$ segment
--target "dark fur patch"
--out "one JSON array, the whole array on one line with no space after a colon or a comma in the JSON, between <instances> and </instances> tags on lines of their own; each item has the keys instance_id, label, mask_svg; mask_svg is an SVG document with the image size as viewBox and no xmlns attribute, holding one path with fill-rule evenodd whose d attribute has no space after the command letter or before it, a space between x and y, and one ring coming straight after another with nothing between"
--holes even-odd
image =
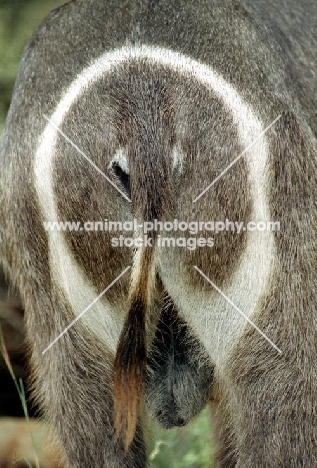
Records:
<instances>
[{"instance_id":1,"label":"dark fur patch","mask_svg":"<svg viewBox=\"0 0 317 468\"><path fill-rule=\"evenodd\" d=\"M115 388L114 401L115 421L116 439L121 435L124 439L126 451L134 437L137 421L139 404L144 387L144 378L146 362L145 312L146 314L147 305L142 297L136 297L132 303L121 334L117 351L114 367L114 382Z\"/></svg>"},{"instance_id":2,"label":"dark fur patch","mask_svg":"<svg viewBox=\"0 0 317 468\"><path fill-rule=\"evenodd\" d=\"M140 272L136 282L132 287L130 306L119 340L114 366L114 415L116 436L117 440L120 436L124 439L125 449L127 450L134 437L140 405L144 390L145 375L147 359L146 342L145 317L148 309L151 284L150 268L152 267L154 249L150 248L144 248L141 254L139 266L137 264L137 271Z\"/></svg>"},{"instance_id":3,"label":"dark fur patch","mask_svg":"<svg viewBox=\"0 0 317 468\"><path fill-rule=\"evenodd\" d=\"M160 318L148 358L148 369L146 385L146 403L150 412L164 428L169 428L186 425L191 419L199 413L209 400L213 381L213 367L205 350L188 325L179 315L175 305L167 294L164 301Z\"/></svg>"}]
</instances>

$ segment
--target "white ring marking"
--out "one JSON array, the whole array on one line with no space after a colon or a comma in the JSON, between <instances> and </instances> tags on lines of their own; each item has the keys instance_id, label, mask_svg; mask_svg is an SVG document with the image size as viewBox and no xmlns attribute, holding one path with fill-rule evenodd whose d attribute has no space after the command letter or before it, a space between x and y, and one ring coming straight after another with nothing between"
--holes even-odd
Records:
<instances>
[{"instance_id":1,"label":"white ring marking","mask_svg":"<svg viewBox=\"0 0 317 468\"><path fill-rule=\"evenodd\" d=\"M262 125L251 109L239 96L232 86L206 65L172 50L146 45L126 46L119 49L106 52L85 69L72 83L57 106L51 118L56 125L60 126L71 107L89 86L116 67L125 62L144 58L153 64L166 66L178 73L195 78L203 85L213 90L222 100L231 113L238 128L241 143L246 147L263 131ZM274 245L272 233L261 236L260 246L257 237L250 234L245 254L239 268L240 276L235 275L235 279L240 283L242 300L239 305L248 315L252 315L269 279L272 263ZM75 313L80 313L83 308L82 304L91 302L98 294L70 255L61 232L49 232L49 244L51 268L56 283L64 290ZM47 125L39 140L39 146L35 156L34 166L35 170L35 183L43 215L50 220L57 220L57 214L51 172L57 133L51 125ZM265 186L267 181L265 167L268 154L265 136L262 142L258 142L246 158L251 176L251 186L254 203L253 208L253 221L269 220L269 213ZM105 310L105 304L99 304L97 314L100 318L100 323L93 329L106 341L107 345L115 349L122 322L111 310ZM214 356L214 335L207 334L204 341L210 354ZM202 333L201 324L212 318L205 310L204 317L198 324ZM234 326L238 327L240 333L245 325L237 317ZM227 348L228 344L227 339L218 350ZM248 296L247 290L252 291L252 305ZM190 312L185 306L183 311L190 316ZM189 317L192 321L197 321L197 317ZM93 325L89 320L89 327Z\"/></svg>"}]
</instances>

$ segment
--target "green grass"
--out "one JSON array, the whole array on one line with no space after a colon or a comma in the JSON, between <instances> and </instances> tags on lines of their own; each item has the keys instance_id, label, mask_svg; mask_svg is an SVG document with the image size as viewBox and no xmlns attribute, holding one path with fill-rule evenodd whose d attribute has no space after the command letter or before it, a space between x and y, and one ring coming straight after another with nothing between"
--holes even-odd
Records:
<instances>
[{"instance_id":1,"label":"green grass","mask_svg":"<svg viewBox=\"0 0 317 468\"><path fill-rule=\"evenodd\" d=\"M149 456L151 468L213 468L212 462L214 450L212 441L211 420L210 411L207 407L193 422L184 428L165 430L155 426L152 427L148 442L149 448Z\"/></svg>"},{"instance_id":2,"label":"green grass","mask_svg":"<svg viewBox=\"0 0 317 468\"><path fill-rule=\"evenodd\" d=\"M28 429L33 450L35 465L36 468L40 468L39 462L38 458L34 439L31 427L26 398L25 391L22 379L17 380L13 370L7 349L4 339L1 327L0 325L0 352L9 371L15 386L21 402L24 414L24 418L26 422ZM22 461L26 463L29 468L32 468L31 464L25 458L17 459L14 465Z\"/></svg>"}]
</instances>

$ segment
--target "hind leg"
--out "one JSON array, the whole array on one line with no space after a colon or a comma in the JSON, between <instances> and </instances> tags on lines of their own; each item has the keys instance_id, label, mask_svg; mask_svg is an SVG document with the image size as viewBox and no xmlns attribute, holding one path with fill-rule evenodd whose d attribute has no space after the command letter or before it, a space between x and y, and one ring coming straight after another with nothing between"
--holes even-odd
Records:
<instances>
[{"instance_id":1,"label":"hind leg","mask_svg":"<svg viewBox=\"0 0 317 468\"><path fill-rule=\"evenodd\" d=\"M68 332L42 356L42 351L57 333L59 326L53 320L46 322L46 326L41 327L41 314L33 312L33 316L28 321L28 342L32 341L31 365L33 373L33 386L35 395L39 400L46 417L56 430L70 468L125 468L129 466L137 468L143 468L147 466L142 427L139 420L136 434L128 451L125 451L121 440L116 441L114 437L113 408L113 382L112 369L114 357L107 349L106 345L99 340L86 328L82 327L80 322L76 323ZM53 317L57 306L52 310L47 310L50 305L46 303L41 310ZM67 320L64 324L60 324L62 330ZM65 315L61 312L60 318ZM60 308L64 306L59 302Z\"/></svg>"},{"instance_id":2,"label":"hind leg","mask_svg":"<svg viewBox=\"0 0 317 468\"><path fill-rule=\"evenodd\" d=\"M295 349L291 340L285 340L283 344L283 354L279 356L273 348L269 349L258 334L252 330L232 358L228 368L229 398L230 411L236 435L238 458L236 468L243 468L312 468L317 466L317 418L316 403L317 399L316 370L316 357L311 359L315 352L315 344L305 353L305 344Z\"/></svg>"},{"instance_id":3,"label":"hind leg","mask_svg":"<svg viewBox=\"0 0 317 468\"><path fill-rule=\"evenodd\" d=\"M227 402L219 388L219 384L215 384L213 394L212 392L211 406L212 424L216 449L215 455L214 466L216 468L235 468L237 463L236 448L236 441L231 418Z\"/></svg>"}]
</instances>

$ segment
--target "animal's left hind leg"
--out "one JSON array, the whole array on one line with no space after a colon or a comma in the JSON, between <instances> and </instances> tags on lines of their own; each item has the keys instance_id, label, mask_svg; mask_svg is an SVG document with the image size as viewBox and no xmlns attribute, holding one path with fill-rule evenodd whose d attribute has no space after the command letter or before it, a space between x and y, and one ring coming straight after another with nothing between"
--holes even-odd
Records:
<instances>
[{"instance_id":1,"label":"animal's left hind leg","mask_svg":"<svg viewBox=\"0 0 317 468\"><path fill-rule=\"evenodd\" d=\"M235 436L231 419L227 404L221 392L218 384L215 384L215 389L217 391L212 393L212 400L210 404L211 408L211 421L214 437L213 437L216 448L214 464L214 468L235 468L237 463L236 444ZM216 388L220 390L218 392Z\"/></svg>"}]
</instances>

